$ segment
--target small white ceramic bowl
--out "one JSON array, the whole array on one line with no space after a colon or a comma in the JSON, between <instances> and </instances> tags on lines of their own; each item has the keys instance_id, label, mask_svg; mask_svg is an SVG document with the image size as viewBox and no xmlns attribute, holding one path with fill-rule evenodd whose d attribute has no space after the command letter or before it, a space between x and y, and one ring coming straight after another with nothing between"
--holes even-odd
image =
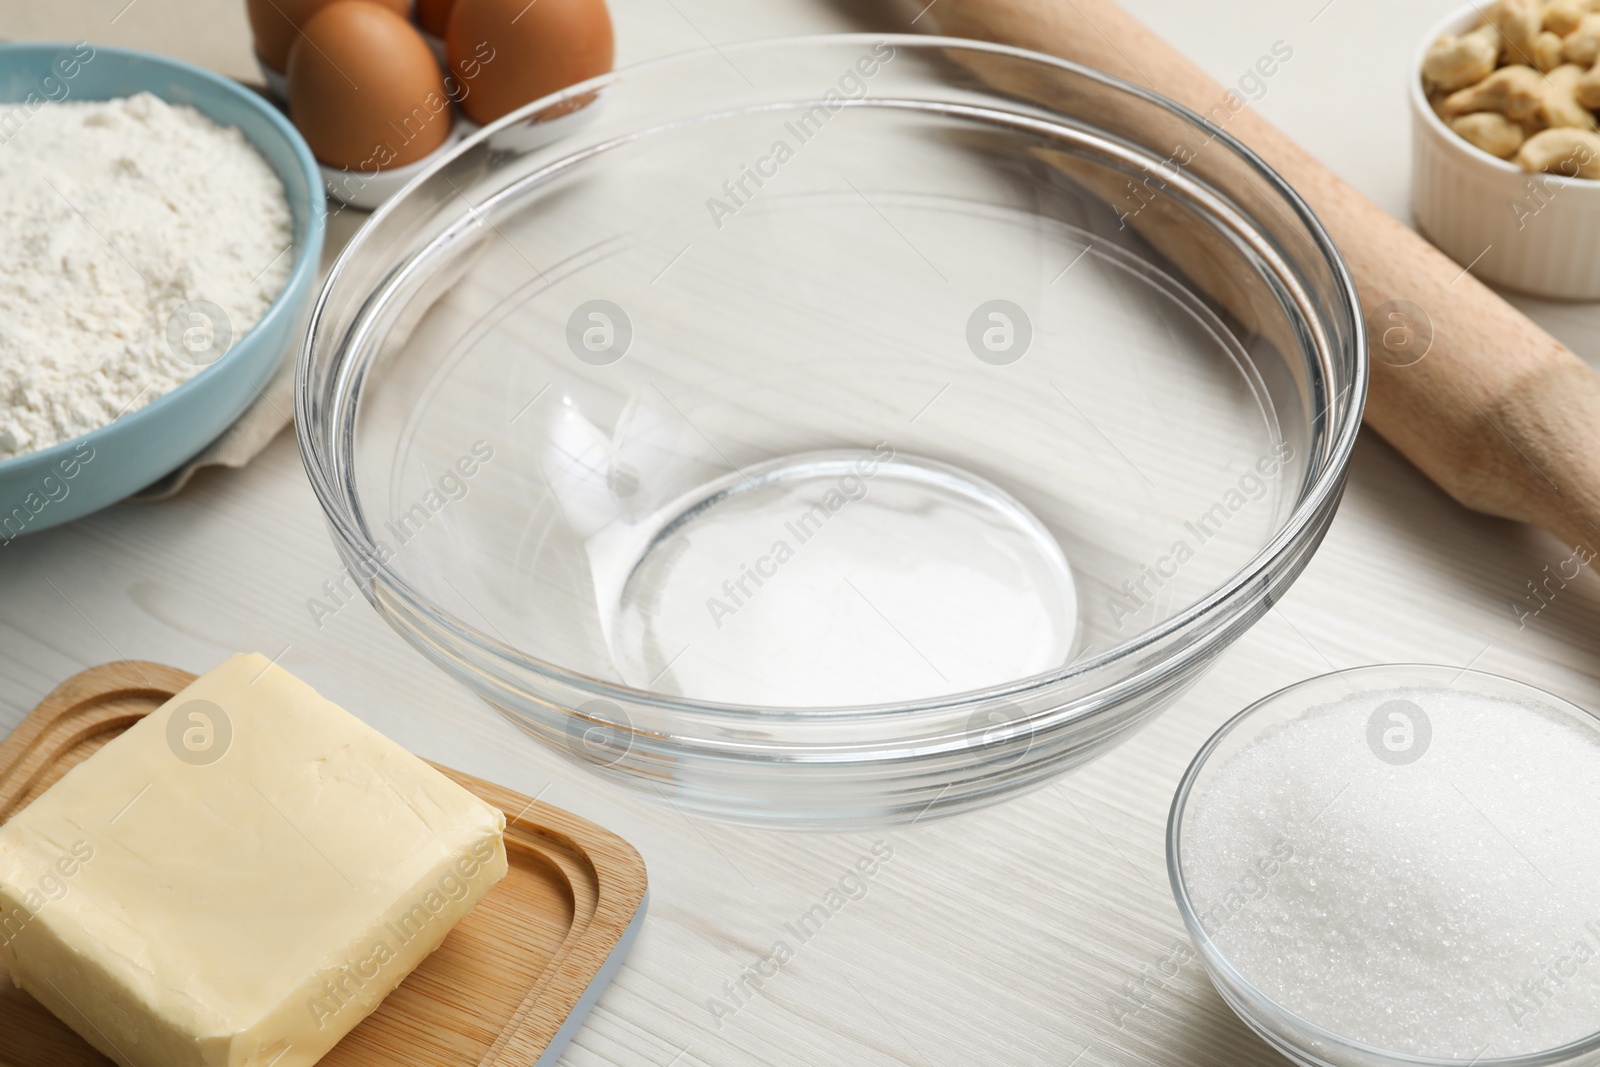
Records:
<instances>
[{"instance_id":1,"label":"small white ceramic bowl","mask_svg":"<svg viewBox=\"0 0 1600 1067\"><path fill-rule=\"evenodd\" d=\"M1419 46L1411 65L1409 96L1412 115L1412 208L1417 228L1441 250L1487 283L1543 297L1572 300L1600 300L1600 181L1529 173L1514 163L1491 156L1459 137L1435 114L1426 97L1421 74L1423 58L1433 42L1446 33L1464 33L1478 23L1479 7L1469 3L1432 28Z\"/></svg>"}]
</instances>

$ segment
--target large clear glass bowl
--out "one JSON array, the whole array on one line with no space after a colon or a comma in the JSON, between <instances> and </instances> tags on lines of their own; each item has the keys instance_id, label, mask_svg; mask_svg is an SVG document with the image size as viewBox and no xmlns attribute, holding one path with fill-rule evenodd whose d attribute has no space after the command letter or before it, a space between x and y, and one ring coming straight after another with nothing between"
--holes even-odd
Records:
<instances>
[{"instance_id":1,"label":"large clear glass bowl","mask_svg":"<svg viewBox=\"0 0 1600 1067\"><path fill-rule=\"evenodd\" d=\"M1357 299L1335 248L1301 200L1247 150L1191 113L1136 87L1043 55L949 38L845 36L734 45L620 71L535 104L474 136L372 217L335 266L313 315L297 387L297 430L306 465L340 551L370 600L408 641L546 745L610 778L711 817L793 827L880 825L959 812L1030 789L1103 752L1179 695L1296 577L1332 520L1360 419L1368 367Z\"/></svg>"}]
</instances>

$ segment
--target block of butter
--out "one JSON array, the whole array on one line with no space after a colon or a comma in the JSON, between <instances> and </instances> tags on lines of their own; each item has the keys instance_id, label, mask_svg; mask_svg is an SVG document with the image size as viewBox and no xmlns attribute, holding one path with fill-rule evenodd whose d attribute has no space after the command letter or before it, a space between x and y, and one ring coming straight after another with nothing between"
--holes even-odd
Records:
<instances>
[{"instance_id":1,"label":"block of butter","mask_svg":"<svg viewBox=\"0 0 1600 1067\"><path fill-rule=\"evenodd\" d=\"M17 983L104 1055L125 1067L306 1067L321 1058L383 1000L507 872L502 814L257 654L223 662L70 772L0 829L0 950Z\"/></svg>"}]
</instances>

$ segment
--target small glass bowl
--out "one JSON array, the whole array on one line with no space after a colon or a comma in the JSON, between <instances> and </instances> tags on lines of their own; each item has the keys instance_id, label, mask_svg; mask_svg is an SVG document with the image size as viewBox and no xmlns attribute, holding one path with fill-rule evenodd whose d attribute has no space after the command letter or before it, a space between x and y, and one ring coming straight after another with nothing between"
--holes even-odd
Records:
<instances>
[{"instance_id":1,"label":"small glass bowl","mask_svg":"<svg viewBox=\"0 0 1600 1067\"><path fill-rule=\"evenodd\" d=\"M1108 749L1177 696L1298 575L1332 519L1359 424L1367 377L1366 340L1352 283L1330 240L1301 200L1244 147L1191 113L1133 86L1049 57L970 41L865 35L747 43L624 69L536 103L471 137L376 213L334 266L312 320L297 383L297 434L308 473L342 555L369 598L407 640L553 751L686 811L768 826L831 828L933 819L1027 791Z\"/></svg>"},{"instance_id":2,"label":"small glass bowl","mask_svg":"<svg viewBox=\"0 0 1600 1067\"><path fill-rule=\"evenodd\" d=\"M1378 664L1329 673L1290 685L1252 704L1223 725L1198 752L1181 781L1169 817L1166 852L1169 878L1180 914L1214 987L1244 1023L1286 1058L1303 1067L1576 1067L1600 1063L1600 1032L1553 1049L1507 1057L1436 1058L1389 1051L1346 1038L1300 1016L1270 998L1239 971L1206 930L1189 889L1183 866L1183 844L1190 797L1233 755L1266 734L1298 718L1306 710L1364 691L1459 688L1526 704L1567 717L1600 736L1600 716L1531 685L1487 673L1446 666L1418 664Z\"/></svg>"}]
</instances>

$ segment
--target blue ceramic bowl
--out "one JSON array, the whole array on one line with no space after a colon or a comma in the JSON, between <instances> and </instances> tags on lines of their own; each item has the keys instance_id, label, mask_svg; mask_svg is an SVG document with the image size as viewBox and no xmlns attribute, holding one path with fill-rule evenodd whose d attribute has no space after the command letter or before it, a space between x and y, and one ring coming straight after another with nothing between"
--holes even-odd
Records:
<instances>
[{"instance_id":1,"label":"blue ceramic bowl","mask_svg":"<svg viewBox=\"0 0 1600 1067\"><path fill-rule=\"evenodd\" d=\"M48 100L104 100L147 91L171 103L191 105L221 125L238 127L282 180L293 215L294 257L287 284L258 323L236 341L223 356L171 392L97 430L40 451L0 461L0 543L82 516L118 501L177 468L211 442L245 410L298 339L316 279L325 230L324 196L315 160L300 135L271 103L238 83L185 63L147 53L83 44L0 44L0 130L10 115L27 116L15 108Z\"/></svg>"}]
</instances>

